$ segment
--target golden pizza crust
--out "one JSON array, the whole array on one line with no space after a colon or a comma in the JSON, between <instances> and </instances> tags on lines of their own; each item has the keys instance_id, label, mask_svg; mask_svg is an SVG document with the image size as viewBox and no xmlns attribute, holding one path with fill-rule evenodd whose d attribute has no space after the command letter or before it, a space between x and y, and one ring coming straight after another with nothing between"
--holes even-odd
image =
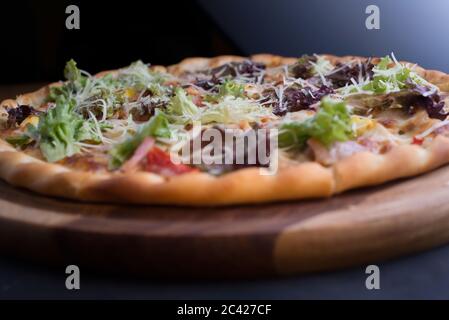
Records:
<instances>
[{"instance_id":1,"label":"golden pizza crust","mask_svg":"<svg viewBox=\"0 0 449 320\"><path fill-rule=\"evenodd\" d=\"M326 197L354 188L378 184L395 179L424 173L449 162L449 138L438 136L426 148L415 145L403 145L394 147L385 154L376 154L368 152L360 152L339 161L332 166L325 167L315 162L307 162L288 167L280 168L276 175L261 175L258 168L246 168L217 177L206 173L197 172L166 178L153 173L141 172L126 174L117 172L105 173L96 173L77 171L61 165L43 161L17 150L6 142L0 139L0 178L13 185L23 187L42 194L86 201L145 204L168 204L205 206L253 203L310 198ZM240 61L246 58L234 56L220 56L213 58L188 58L175 65L167 67L168 72L179 74L218 66L231 61ZM39 105L48 94L48 85L40 90L1 102L1 107L14 107L20 104ZM440 72L415 67L419 74L445 91L449 91L449 75ZM288 58L266 54L251 56L252 60L265 63L269 67L295 62L297 58ZM325 55L333 63L363 58L350 56L340 57ZM155 66L161 70L165 67Z\"/></svg>"}]
</instances>

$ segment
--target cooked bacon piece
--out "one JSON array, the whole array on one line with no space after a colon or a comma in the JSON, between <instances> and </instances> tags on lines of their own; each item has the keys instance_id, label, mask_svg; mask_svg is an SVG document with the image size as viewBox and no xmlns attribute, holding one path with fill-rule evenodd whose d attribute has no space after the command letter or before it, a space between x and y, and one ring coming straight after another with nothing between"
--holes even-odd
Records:
<instances>
[{"instance_id":1,"label":"cooked bacon piece","mask_svg":"<svg viewBox=\"0 0 449 320\"><path fill-rule=\"evenodd\" d=\"M200 95L199 91L195 88L190 86L185 89L185 90L188 95L192 96L196 96Z\"/></svg>"},{"instance_id":2,"label":"cooked bacon piece","mask_svg":"<svg viewBox=\"0 0 449 320\"><path fill-rule=\"evenodd\" d=\"M358 139L357 138L357 143L361 145L371 152L374 153L382 154L389 151L396 144L390 140L386 139L387 140L375 140L371 138L366 137L362 137Z\"/></svg>"},{"instance_id":3,"label":"cooked bacon piece","mask_svg":"<svg viewBox=\"0 0 449 320\"><path fill-rule=\"evenodd\" d=\"M316 140L312 139L308 139L307 143L313 154L315 161L316 161L324 165L328 165L332 164L335 160L328 149L322 144Z\"/></svg>"},{"instance_id":4,"label":"cooked bacon piece","mask_svg":"<svg viewBox=\"0 0 449 320\"><path fill-rule=\"evenodd\" d=\"M375 153L379 153L383 146L383 143L380 142L367 137L361 137L357 139L357 143L361 145L367 149L369 151Z\"/></svg>"},{"instance_id":5,"label":"cooked bacon piece","mask_svg":"<svg viewBox=\"0 0 449 320\"><path fill-rule=\"evenodd\" d=\"M416 113L412 118L410 118L401 125L400 128L401 131L410 133L415 134L420 133L426 130L430 127L432 126L433 121L439 121L430 119L426 112L423 110L417 112Z\"/></svg>"},{"instance_id":6,"label":"cooked bacon piece","mask_svg":"<svg viewBox=\"0 0 449 320\"><path fill-rule=\"evenodd\" d=\"M448 124L441 126L434 130L434 133L438 135L439 134L445 135L449 133L449 124Z\"/></svg>"},{"instance_id":7,"label":"cooked bacon piece","mask_svg":"<svg viewBox=\"0 0 449 320\"><path fill-rule=\"evenodd\" d=\"M367 151L368 149L360 144L354 141L338 142L334 144L329 148L328 148L319 142L313 139L309 139L307 143L311 150L313 154L315 161L327 166L332 164L339 160L347 157L353 154L358 152Z\"/></svg>"},{"instance_id":8,"label":"cooked bacon piece","mask_svg":"<svg viewBox=\"0 0 449 320\"><path fill-rule=\"evenodd\" d=\"M121 168L121 170L125 172L136 171L140 162L143 160L148 153L153 147L155 142L153 138L147 137L140 145L136 150L131 158L124 163Z\"/></svg>"},{"instance_id":9,"label":"cooked bacon piece","mask_svg":"<svg viewBox=\"0 0 449 320\"><path fill-rule=\"evenodd\" d=\"M381 119L377 119L377 121L385 127L388 128L393 128L397 126L397 120L393 119L387 119L383 118Z\"/></svg>"},{"instance_id":10,"label":"cooked bacon piece","mask_svg":"<svg viewBox=\"0 0 449 320\"><path fill-rule=\"evenodd\" d=\"M147 157L146 170L152 172L165 176L173 176L183 174L185 173L198 171L198 169L189 166L184 164L176 164L171 161L169 154L157 147L154 147L148 152Z\"/></svg>"},{"instance_id":11,"label":"cooked bacon piece","mask_svg":"<svg viewBox=\"0 0 449 320\"><path fill-rule=\"evenodd\" d=\"M204 106L203 103L202 97L198 95L194 96L192 96L192 101L196 106L200 107Z\"/></svg>"}]
</instances>

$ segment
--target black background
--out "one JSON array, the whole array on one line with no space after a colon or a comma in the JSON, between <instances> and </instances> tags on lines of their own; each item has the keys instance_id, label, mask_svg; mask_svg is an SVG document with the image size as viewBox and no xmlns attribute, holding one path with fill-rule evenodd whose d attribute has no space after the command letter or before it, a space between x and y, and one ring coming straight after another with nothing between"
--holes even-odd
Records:
<instances>
[{"instance_id":1,"label":"black background","mask_svg":"<svg viewBox=\"0 0 449 320\"><path fill-rule=\"evenodd\" d=\"M147 63L169 65L189 56L211 56L230 53L235 54L241 53L216 25L200 5L193 1L137 1L133 0L121 1L26 1L3 1L0 5L0 41L2 47L0 51L0 83L9 84L36 81L53 81L61 79L65 62L71 58L75 59L81 68L92 73L127 65L133 61L140 59ZM77 4L80 10L80 30L69 30L65 28L65 20L69 15L64 12L69 4Z\"/></svg>"},{"instance_id":2,"label":"black background","mask_svg":"<svg viewBox=\"0 0 449 320\"><path fill-rule=\"evenodd\" d=\"M238 280L216 281L207 281L180 279L165 280L111 276L104 272L89 272L80 264L80 290L66 290L65 285L66 276L64 268L52 268L0 256L0 299L187 299L299 299L449 299L449 245L416 254L383 262L376 263L380 270L380 290L367 290L365 286L367 275L365 271L366 265L332 272L324 272L292 277L259 279L250 281ZM366 316L367 312L371 315L372 307L357 316ZM300 308L295 311L301 315L305 314ZM150 307L147 316L153 319ZM350 313L355 311L348 308Z\"/></svg>"}]
</instances>

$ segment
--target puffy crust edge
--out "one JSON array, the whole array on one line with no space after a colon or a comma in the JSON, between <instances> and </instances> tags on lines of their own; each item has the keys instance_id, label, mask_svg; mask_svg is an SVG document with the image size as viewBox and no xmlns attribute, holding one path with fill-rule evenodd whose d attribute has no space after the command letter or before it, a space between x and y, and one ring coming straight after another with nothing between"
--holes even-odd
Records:
<instances>
[{"instance_id":1,"label":"puffy crust edge","mask_svg":"<svg viewBox=\"0 0 449 320\"><path fill-rule=\"evenodd\" d=\"M15 186L23 187L42 194L86 201L143 204L167 204L205 206L268 202L273 201L325 197L351 189L364 186L373 185L396 179L424 173L449 162L449 138L438 136L425 148L414 145L404 145L396 147L382 155L365 152L355 154L338 162L329 168L314 162L308 162L289 167L280 168L276 175L262 175L259 168L247 168L217 177L204 173L191 173L170 178L164 178L153 173L139 172L130 174L114 173L96 173L76 171L64 166L43 161L19 151L0 139L0 178ZM215 67L230 61L240 61L246 58L234 56L221 56L213 58L190 58L168 68L169 72L178 73L189 72L210 67ZM47 95L49 85L34 92L3 101L0 106L14 107L18 104L39 104ZM428 70L417 67L418 72L443 90L449 90L449 75L438 71ZM266 54L258 54L249 58L273 66L294 62L295 58L288 58ZM340 57L325 55L334 63L360 58L352 56Z\"/></svg>"}]
</instances>

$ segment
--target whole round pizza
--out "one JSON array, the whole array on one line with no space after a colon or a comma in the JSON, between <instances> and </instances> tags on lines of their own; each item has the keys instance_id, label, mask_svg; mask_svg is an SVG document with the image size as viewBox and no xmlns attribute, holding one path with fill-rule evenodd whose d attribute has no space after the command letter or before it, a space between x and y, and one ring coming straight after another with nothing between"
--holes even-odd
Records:
<instances>
[{"instance_id":1,"label":"whole round pizza","mask_svg":"<svg viewBox=\"0 0 449 320\"><path fill-rule=\"evenodd\" d=\"M147 204L219 205L327 197L348 190L424 173L449 162L449 133L448 108L449 75L396 60L393 54L384 58L338 57L327 55L305 55L299 58L288 58L265 54L248 57L222 56L211 58L189 58L169 67L147 65L140 61L118 70L102 72L93 76L79 69L73 60L67 62L64 71L65 81L51 84L35 92L1 102L0 177L9 183L43 194L87 201Z\"/></svg>"}]
</instances>

